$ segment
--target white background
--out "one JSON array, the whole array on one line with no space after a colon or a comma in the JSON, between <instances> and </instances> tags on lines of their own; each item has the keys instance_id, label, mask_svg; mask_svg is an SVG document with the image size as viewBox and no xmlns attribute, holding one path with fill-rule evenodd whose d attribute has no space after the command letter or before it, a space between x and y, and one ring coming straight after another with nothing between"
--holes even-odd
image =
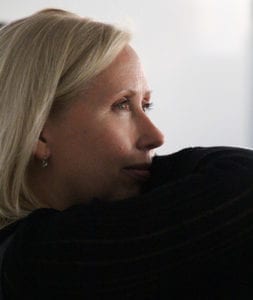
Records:
<instances>
[{"instance_id":1,"label":"white background","mask_svg":"<svg viewBox=\"0 0 253 300\"><path fill-rule=\"evenodd\" d=\"M170 153L185 147L199 145L203 146L222 145L230 145L246 147L253 147L253 105L251 99L252 80L251 5L251 0L158 0L154 1L140 0L91 0L87 1L67 0L0 0L0 21L8 22L28 15L40 9L50 7L56 7L69 10L78 14L113 23L118 23L130 27L134 35L133 43L143 62L150 85L153 92L154 109L149 115L164 133L166 138L166 143L158 152L159 154Z\"/></svg>"}]
</instances>

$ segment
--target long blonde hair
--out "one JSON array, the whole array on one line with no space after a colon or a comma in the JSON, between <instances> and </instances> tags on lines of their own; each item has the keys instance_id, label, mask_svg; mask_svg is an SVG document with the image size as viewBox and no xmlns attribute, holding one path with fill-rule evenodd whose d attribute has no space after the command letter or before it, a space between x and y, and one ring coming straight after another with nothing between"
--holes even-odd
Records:
<instances>
[{"instance_id":1,"label":"long blonde hair","mask_svg":"<svg viewBox=\"0 0 253 300\"><path fill-rule=\"evenodd\" d=\"M63 108L67 105L78 95L88 82L109 65L130 41L130 33L114 26L78 16L69 12L57 9L46 9L23 19L11 23L0 30L0 228L25 216L35 209L41 207L41 203L33 196L27 182L27 167L32 156L33 149L36 144L45 123L55 107Z\"/></svg>"}]
</instances>

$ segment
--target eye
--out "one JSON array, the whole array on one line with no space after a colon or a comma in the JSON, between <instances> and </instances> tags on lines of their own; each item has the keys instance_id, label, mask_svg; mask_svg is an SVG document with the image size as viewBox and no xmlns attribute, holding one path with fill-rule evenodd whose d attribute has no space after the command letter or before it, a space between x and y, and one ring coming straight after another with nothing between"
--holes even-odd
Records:
<instances>
[{"instance_id":1,"label":"eye","mask_svg":"<svg viewBox=\"0 0 253 300\"><path fill-rule=\"evenodd\" d=\"M126 111L130 111L130 99L129 99L126 97L123 98L118 102L113 105L113 107L119 110Z\"/></svg>"},{"instance_id":2,"label":"eye","mask_svg":"<svg viewBox=\"0 0 253 300\"><path fill-rule=\"evenodd\" d=\"M149 102L144 102L142 106L143 111L146 112L150 111L153 107L153 103Z\"/></svg>"}]
</instances>

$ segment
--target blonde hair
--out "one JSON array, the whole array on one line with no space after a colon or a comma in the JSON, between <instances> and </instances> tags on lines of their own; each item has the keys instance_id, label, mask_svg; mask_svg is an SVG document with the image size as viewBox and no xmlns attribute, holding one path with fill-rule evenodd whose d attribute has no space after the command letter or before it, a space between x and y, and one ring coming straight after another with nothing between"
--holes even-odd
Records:
<instances>
[{"instance_id":1,"label":"blonde hair","mask_svg":"<svg viewBox=\"0 0 253 300\"><path fill-rule=\"evenodd\" d=\"M42 207L41 203L34 197L27 183L27 168L35 146L45 123L52 111L66 107L84 88L87 83L109 65L130 41L130 34L125 31L111 25L80 17L72 13L57 9L47 9L20 20L11 23L0 30L0 228L25 216L35 209Z\"/></svg>"}]
</instances>

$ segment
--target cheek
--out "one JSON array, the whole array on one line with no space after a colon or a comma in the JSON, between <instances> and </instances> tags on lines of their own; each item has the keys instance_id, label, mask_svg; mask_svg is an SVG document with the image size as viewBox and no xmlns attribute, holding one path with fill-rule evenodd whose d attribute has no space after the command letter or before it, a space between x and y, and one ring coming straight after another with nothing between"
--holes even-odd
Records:
<instances>
[{"instance_id":1,"label":"cheek","mask_svg":"<svg viewBox=\"0 0 253 300\"><path fill-rule=\"evenodd\" d=\"M125 130L120 129L116 130L114 129L115 130L107 131L103 136L103 140L100 141L111 151L120 155L124 155L126 154L133 149L134 143L134 141L130 133Z\"/></svg>"},{"instance_id":2,"label":"cheek","mask_svg":"<svg viewBox=\"0 0 253 300\"><path fill-rule=\"evenodd\" d=\"M133 126L129 119L130 118L121 118L117 116L111 114L103 118L92 123L95 126L90 126L88 131L84 136L83 144L87 143L86 149L89 149L89 151L97 154L101 157L108 158L113 161L113 157L125 156L132 152L134 148L135 141L134 140L134 133Z\"/></svg>"},{"instance_id":3,"label":"cheek","mask_svg":"<svg viewBox=\"0 0 253 300\"><path fill-rule=\"evenodd\" d=\"M104 136L104 138L100 140L96 147L96 148L100 154L100 156L102 156L111 161L115 160L117 158L121 157L125 157L130 151L130 144L128 143L124 140L114 138L113 141L111 138Z\"/></svg>"}]
</instances>

